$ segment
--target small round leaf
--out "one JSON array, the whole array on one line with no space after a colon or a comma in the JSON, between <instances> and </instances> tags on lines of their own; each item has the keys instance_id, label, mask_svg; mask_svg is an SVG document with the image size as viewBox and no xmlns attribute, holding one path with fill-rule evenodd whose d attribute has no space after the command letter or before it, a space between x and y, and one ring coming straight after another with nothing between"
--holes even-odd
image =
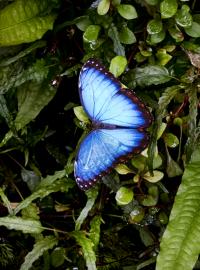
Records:
<instances>
[{"instance_id":1,"label":"small round leaf","mask_svg":"<svg viewBox=\"0 0 200 270\"><path fill-rule=\"evenodd\" d=\"M151 20L150 20L147 25L147 32L150 34L156 34L162 31L163 25L162 26L162 21L155 19Z\"/></svg>"},{"instance_id":2,"label":"small round leaf","mask_svg":"<svg viewBox=\"0 0 200 270\"><path fill-rule=\"evenodd\" d=\"M115 169L119 174L124 175L128 174L129 173L133 173L133 172L130 168L129 169L127 165L123 164L118 164L115 168Z\"/></svg>"},{"instance_id":3,"label":"small round leaf","mask_svg":"<svg viewBox=\"0 0 200 270\"><path fill-rule=\"evenodd\" d=\"M93 42L97 40L100 30L100 26L98 25L90 25L90 27L89 25L83 35L83 39L87 42Z\"/></svg>"},{"instance_id":4,"label":"small round leaf","mask_svg":"<svg viewBox=\"0 0 200 270\"><path fill-rule=\"evenodd\" d=\"M128 20L129 20L137 18L137 13L135 7L131 5L125 4L121 4L117 6L118 13L124 18Z\"/></svg>"},{"instance_id":5,"label":"small round leaf","mask_svg":"<svg viewBox=\"0 0 200 270\"><path fill-rule=\"evenodd\" d=\"M86 113L85 112L82 106L78 106L73 108L74 112L74 113L79 120L83 122L89 122L89 120Z\"/></svg>"},{"instance_id":6,"label":"small round leaf","mask_svg":"<svg viewBox=\"0 0 200 270\"><path fill-rule=\"evenodd\" d=\"M170 133L166 133L164 136L164 140L168 147L174 148L178 146L179 145L179 141L178 139L174 134Z\"/></svg>"},{"instance_id":7,"label":"small round leaf","mask_svg":"<svg viewBox=\"0 0 200 270\"><path fill-rule=\"evenodd\" d=\"M153 175L150 174L150 172L148 172L142 177L149 182L154 183L158 182L164 177L164 173L160 171L154 170L153 173Z\"/></svg>"},{"instance_id":8,"label":"small round leaf","mask_svg":"<svg viewBox=\"0 0 200 270\"><path fill-rule=\"evenodd\" d=\"M115 198L117 202L118 205L126 205L130 203L133 199L133 197L134 195L132 190L125 187L121 187L117 192Z\"/></svg>"},{"instance_id":9,"label":"small round leaf","mask_svg":"<svg viewBox=\"0 0 200 270\"><path fill-rule=\"evenodd\" d=\"M119 38L121 43L126 44L132 44L136 42L136 38L133 32L127 27L123 27L121 31L119 33Z\"/></svg>"},{"instance_id":10,"label":"small round leaf","mask_svg":"<svg viewBox=\"0 0 200 270\"><path fill-rule=\"evenodd\" d=\"M99 4L98 3L97 12L99 15L105 15L109 10L110 4L110 0L101 0Z\"/></svg>"},{"instance_id":11,"label":"small round leaf","mask_svg":"<svg viewBox=\"0 0 200 270\"><path fill-rule=\"evenodd\" d=\"M185 32L190 36L195 38L196 37L200 37L200 24L196 22L192 22L192 25L189 27L185 28Z\"/></svg>"},{"instance_id":12,"label":"small round leaf","mask_svg":"<svg viewBox=\"0 0 200 270\"><path fill-rule=\"evenodd\" d=\"M170 18L174 16L176 14L178 6L177 0L165 0L163 1L162 1L160 5L160 9L161 15L163 19Z\"/></svg>"},{"instance_id":13,"label":"small round leaf","mask_svg":"<svg viewBox=\"0 0 200 270\"><path fill-rule=\"evenodd\" d=\"M114 57L111 61L110 68L109 66L109 71L116 77L120 76L125 70L125 69L127 65L127 59L123 56L118 56Z\"/></svg>"}]
</instances>

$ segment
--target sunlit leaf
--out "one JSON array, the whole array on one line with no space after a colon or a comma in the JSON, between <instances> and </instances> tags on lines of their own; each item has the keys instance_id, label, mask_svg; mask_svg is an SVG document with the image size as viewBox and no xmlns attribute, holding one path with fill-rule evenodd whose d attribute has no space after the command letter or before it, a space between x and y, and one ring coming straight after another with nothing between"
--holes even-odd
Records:
<instances>
[{"instance_id":1,"label":"sunlit leaf","mask_svg":"<svg viewBox=\"0 0 200 270\"><path fill-rule=\"evenodd\" d=\"M137 18L137 13L135 7L131 5L125 4L121 4L117 6L117 9L120 15L124 18L128 20L134 19Z\"/></svg>"}]
</instances>

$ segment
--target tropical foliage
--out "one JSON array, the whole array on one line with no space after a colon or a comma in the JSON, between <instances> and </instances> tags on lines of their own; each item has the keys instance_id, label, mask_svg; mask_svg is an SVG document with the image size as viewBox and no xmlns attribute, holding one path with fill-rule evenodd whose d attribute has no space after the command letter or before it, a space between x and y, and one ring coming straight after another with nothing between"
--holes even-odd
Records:
<instances>
[{"instance_id":1,"label":"tropical foliage","mask_svg":"<svg viewBox=\"0 0 200 270\"><path fill-rule=\"evenodd\" d=\"M199 120L200 20L200 9L196 0L101 0L94 1L47 0L0 0L0 175L0 268L5 269L89 269L132 269L183 270L199 269L200 237L200 169ZM84 62L91 57L97 58L127 87L133 89L149 108L154 116L153 124L149 129L151 140L148 148L125 164L118 164L112 173L102 178L102 182L86 192L81 191L76 184L73 174L73 164L82 133L86 131L89 121L80 104L78 93L78 74Z\"/></svg>"}]
</instances>

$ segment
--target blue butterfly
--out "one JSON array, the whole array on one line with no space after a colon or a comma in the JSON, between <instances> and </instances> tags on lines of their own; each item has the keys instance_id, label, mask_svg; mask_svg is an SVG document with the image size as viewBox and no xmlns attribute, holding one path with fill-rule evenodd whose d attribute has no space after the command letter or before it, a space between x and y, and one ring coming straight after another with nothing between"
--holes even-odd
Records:
<instances>
[{"instance_id":1,"label":"blue butterfly","mask_svg":"<svg viewBox=\"0 0 200 270\"><path fill-rule=\"evenodd\" d=\"M74 171L77 184L81 189L86 190L91 187L94 183L113 168L117 163L122 162L129 158L134 154L138 154L147 147L149 140L149 136L145 129L150 126L152 119L151 113L138 97L130 90L122 87L120 82L97 61L93 59L89 59L82 68L79 78L79 92L81 103L85 111L92 122L93 129L84 139L80 145L76 158L74 166Z\"/></svg>"}]
</instances>

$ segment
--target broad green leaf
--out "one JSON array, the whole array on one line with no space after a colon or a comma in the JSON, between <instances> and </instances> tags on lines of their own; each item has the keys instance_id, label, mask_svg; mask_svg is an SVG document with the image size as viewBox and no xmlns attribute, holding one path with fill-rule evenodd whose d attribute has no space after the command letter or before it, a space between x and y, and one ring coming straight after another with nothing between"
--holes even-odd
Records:
<instances>
[{"instance_id":1,"label":"broad green leaf","mask_svg":"<svg viewBox=\"0 0 200 270\"><path fill-rule=\"evenodd\" d=\"M87 202L85 206L82 210L79 216L76 221L75 229L76 231L80 230L82 224L88 215L89 211L91 210L95 203L96 199L98 195L98 190L97 188L94 188L90 189L90 190L86 192L87 198Z\"/></svg>"},{"instance_id":2,"label":"broad green leaf","mask_svg":"<svg viewBox=\"0 0 200 270\"><path fill-rule=\"evenodd\" d=\"M185 32L190 36L195 38L200 37L200 24L196 22L192 22L192 25L189 27L184 28Z\"/></svg>"},{"instance_id":3,"label":"broad green leaf","mask_svg":"<svg viewBox=\"0 0 200 270\"><path fill-rule=\"evenodd\" d=\"M183 270L191 270L194 266L200 252L199 242L198 239L200 239L200 214L199 216L200 202L200 147L198 146L192 156L190 163L186 166L185 171L182 178L182 182L179 187L171 213L168 226L162 238L161 245L161 249L157 259L157 263L156 270Z\"/></svg>"},{"instance_id":4,"label":"broad green leaf","mask_svg":"<svg viewBox=\"0 0 200 270\"><path fill-rule=\"evenodd\" d=\"M79 120L83 122L88 123L89 121L89 119L82 106L77 106L73 108L74 112L74 113Z\"/></svg>"},{"instance_id":5,"label":"broad green leaf","mask_svg":"<svg viewBox=\"0 0 200 270\"><path fill-rule=\"evenodd\" d=\"M101 27L98 25L89 25L83 35L83 38L85 41L90 43L91 42L95 42L98 38Z\"/></svg>"},{"instance_id":6,"label":"broad green leaf","mask_svg":"<svg viewBox=\"0 0 200 270\"><path fill-rule=\"evenodd\" d=\"M34 81L32 82L28 82L19 88L17 93L18 97L18 112L15 121L15 125L17 130L21 129L31 121L35 119L36 117L40 112L49 102L54 96L56 92L55 88L51 86L46 84L46 82L41 83L37 83Z\"/></svg>"},{"instance_id":7,"label":"broad green leaf","mask_svg":"<svg viewBox=\"0 0 200 270\"><path fill-rule=\"evenodd\" d=\"M178 6L177 0L163 0L160 5L160 9L161 15L163 19L170 18L176 14Z\"/></svg>"},{"instance_id":8,"label":"broad green leaf","mask_svg":"<svg viewBox=\"0 0 200 270\"><path fill-rule=\"evenodd\" d=\"M127 59L123 56L117 56L113 58L112 59L110 64L109 71L116 77L118 77L124 72L127 65Z\"/></svg>"},{"instance_id":9,"label":"broad green leaf","mask_svg":"<svg viewBox=\"0 0 200 270\"><path fill-rule=\"evenodd\" d=\"M117 192L115 197L117 204L122 206L125 205L129 204L133 199L134 195L133 191L130 189L125 187L121 187Z\"/></svg>"},{"instance_id":10,"label":"broad green leaf","mask_svg":"<svg viewBox=\"0 0 200 270\"><path fill-rule=\"evenodd\" d=\"M121 43L120 42L119 34L117 29L115 25L112 23L109 28L108 31L108 36L112 39L114 48L114 52L118 55L125 56L125 50Z\"/></svg>"},{"instance_id":11,"label":"broad green leaf","mask_svg":"<svg viewBox=\"0 0 200 270\"><path fill-rule=\"evenodd\" d=\"M58 192L59 191L64 192L68 192L68 189L73 187L73 185L74 183L68 179L69 180L64 179L60 179L49 185L45 185L38 188L37 191L34 192L20 203L18 205L14 210L15 215L16 214L24 208L28 206L33 201L38 198L42 199L43 198L54 192Z\"/></svg>"},{"instance_id":12,"label":"broad green leaf","mask_svg":"<svg viewBox=\"0 0 200 270\"><path fill-rule=\"evenodd\" d=\"M134 157L131 159L131 164L140 171L140 172L144 170L146 163L146 157L145 157L142 155L138 155Z\"/></svg>"},{"instance_id":13,"label":"broad green leaf","mask_svg":"<svg viewBox=\"0 0 200 270\"><path fill-rule=\"evenodd\" d=\"M119 33L119 38L121 43L126 44L132 44L136 42L136 38L133 32L126 26L124 27L122 27L121 31Z\"/></svg>"},{"instance_id":14,"label":"broad green leaf","mask_svg":"<svg viewBox=\"0 0 200 270\"><path fill-rule=\"evenodd\" d=\"M128 20L129 20L137 18L137 13L135 7L131 5L125 4L121 4L117 6L118 13L124 18Z\"/></svg>"},{"instance_id":15,"label":"broad green leaf","mask_svg":"<svg viewBox=\"0 0 200 270\"><path fill-rule=\"evenodd\" d=\"M26 256L23 264L21 265L20 270L26 270L31 269L32 265L35 261L39 259L39 257L43 255L45 251L46 251L53 248L58 242L57 238L56 238L52 236L46 236L46 237L36 242L33 247L32 251L29 252Z\"/></svg>"},{"instance_id":16,"label":"broad green leaf","mask_svg":"<svg viewBox=\"0 0 200 270\"><path fill-rule=\"evenodd\" d=\"M162 31L163 28L162 21L157 19L152 19L154 20L150 20L147 25L147 32L150 34L157 34Z\"/></svg>"},{"instance_id":17,"label":"broad green leaf","mask_svg":"<svg viewBox=\"0 0 200 270\"><path fill-rule=\"evenodd\" d=\"M91 221L90 224L90 228L89 237L93 243L94 244L93 249L94 251L97 250L99 243L100 239L100 235L101 231L100 228L102 221L102 219L100 215L96 215Z\"/></svg>"},{"instance_id":18,"label":"broad green leaf","mask_svg":"<svg viewBox=\"0 0 200 270\"><path fill-rule=\"evenodd\" d=\"M9 216L5 217L0 217L0 226L5 226L7 229L12 230L22 231L24 233L36 234L40 234L43 230L43 228L40 222L41 221L39 221L32 219L26 219L19 217L14 216L10 217Z\"/></svg>"},{"instance_id":19,"label":"broad green leaf","mask_svg":"<svg viewBox=\"0 0 200 270\"><path fill-rule=\"evenodd\" d=\"M96 258L93 248L94 250L94 243L90 240L92 239L87 238L85 233L82 231L75 231L69 234L75 238L77 243L81 246L83 253L84 258L86 262L87 269L90 270L96 270Z\"/></svg>"},{"instance_id":20,"label":"broad green leaf","mask_svg":"<svg viewBox=\"0 0 200 270\"><path fill-rule=\"evenodd\" d=\"M140 86L145 87L143 86L156 85L161 84L167 82L171 80L171 78L167 69L164 67L159 66L155 65L150 65L143 67L134 69L129 71L127 75L129 76L130 80L134 81Z\"/></svg>"},{"instance_id":21,"label":"broad green leaf","mask_svg":"<svg viewBox=\"0 0 200 270\"><path fill-rule=\"evenodd\" d=\"M17 0L12 3L8 5L0 11L0 45L3 46L17 45L18 44L32 42L42 37L46 31L52 29L55 18L55 15L50 15L42 16L48 7L48 1L44 1L34 0Z\"/></svg>"},{"instance_id":22,"label":"broad green leaf","mask_svg":"<svg viewBox=\"0 0 200 270\"><path fill-rule=\"evenodd\" d=\"M98 3L97 12L99 15L105 15L109 10L110 4L110 0L101 0L99 4Z\"/></svg>"},{"instance_id":23,"label":"broad green leaf","mask_svg":"<svg viewBox=\"0 0 200 270\"><path fill-rule=\"evenodd\" d=\"M192 25L192 21L193 21L192 17L190 13L190 9L189 6L185 5L183 5L180 10L178 10L175 17L176 23L182 27L190 27Z\"/></svg>"}]
</instances>

